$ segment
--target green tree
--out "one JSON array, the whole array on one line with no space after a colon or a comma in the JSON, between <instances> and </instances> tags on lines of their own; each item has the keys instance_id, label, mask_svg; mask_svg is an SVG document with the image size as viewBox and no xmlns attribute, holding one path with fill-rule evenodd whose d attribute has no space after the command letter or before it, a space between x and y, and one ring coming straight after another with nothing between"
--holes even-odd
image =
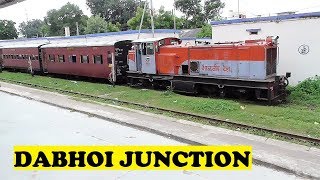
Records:
<instances>
[{"instance_id":1,"label":"green tree","mask_svg":"<svg viewBox=\"0 0 320 180\"><path fill-rule=\"evenodd\" d=\"M204 12L206 16L204 16L206 21L215 20L220 19L220 15L221 11L225 6L226 5L219 0L205 0L204 7Z\"/></svg>"},{"instance_id":2,"label":"green tree","mask_svg":"<svg viewBox=\"0 0 320 180\"><path fill-rule=\"evenodd\" d=\"M104 19L97 15L96 16L92 16L88 19L87 24L87 28L86 26L85 32L86 34L103 33L108 31L108 24Z\"/></svg>"},{"instance_id":3,"label":"green tree","mask_svg":"<svg viewBox=\"0 0 320 180\"><path fill-rule=\"evenodd\" d=\"M18 37L18 33L16 28L15 27L15 22L14 22L10 20L0 20L0 39L13 39Z\"/></svg>"},{"instance_id":4,"label":"green tree","mask_svg":"<svg viewBox=\"0 0 320 180\"><path fill-rule=\"evenodd\" d=\"M173 29L174 27L174 17L172 12L170 11L165 11L163 5L154 15L154 20L155 28L158 29ZM134 17L131 18L127 23L130 28L134 30L138 30L140 25L143 12L143 8L138 7L137 11ZM142 29L150 29L151 27L151 20L150 9L146 9L146 10L142 27ZM184 19L176 17L176 23L177 29L181 29L185 27L185 23Z\"/></svg>"},{"instance_id":5,"label":"green tree","mask_svg":"<svg viewBox=\"0 0 320 180\"><path fill-rule=\"evenodd\" d=\"M201 0L176 0L175 2L175 6L180 12L184 13L185 17L184 15L187 25L186 23L187 28L195 28L195 27L192 22L193 19L193 22L197 22L203 16L202 11Z\"/></svg>"},{"instance_id":6,"label":"green tree","mask_svg":"<svg viewBox=\"0 0 320 180\"><path fill-rule=\"evenodd\" d=\"M134 17L131 18L127 23L130 28L130 29L134 30L138 30L139 28L143 13L143 8L139 7L138 7L137 11ZM147 9L145 13L143 22L142 29L150 29L151 27L151 19L150 10Z\"/></svg>"},{"instance_id":7,"label":"green tree","mask_svg":"<svg viewBox=\"0 0 320 180\"><path fill-rule=\"evenodd\" d=\"M119 32L121 27L121 24L119 23L114 24L110 22L106 25L109 25L107 26L108 32Z\"/></svg>"},{"instance_id":8,"label":"green tree","mask_svg":"<svg viewBox=\"0 0 320 180\"><path fill-rule=\"evenodd\" d=\"M107 23L104 19L97 15L96 16L92 16L88 19L87 24L87 28L86 26L85 33L88 34L100 33L111 32L115 32L120 31L120 28L118 27L122 26L118 23L119 24L112 24L111 22Z\"/></svg>"},{"instance_id":9,"label":"green tree","mask_svg":"<svg viewBox=\"0 0 320 180\"><path fill-rule=\"evenodd\" d=\"M135 13L138 7L142 4L144 4L145 3L140 0L87 0L87 4L89 7L93 15L102 15L100 16L106 20L104 21L110 22L113 24L120 23L123 30L127 30L127 24L128 20L135 16Z\"/></svg>"},{"instance_id":10,"label":"green tree","mask_svg":"<svg viewBox=\"0 0 320 180\"><path fill-rule=\"evenodd\" d=\"M69 3L65 5L57 10L55 9L48 11L47 16L46 16L44 21L49 27L49 35L52 36L60 36L64 35L64 28L66 27L70 27L70 31L71 35L76 35L77 29L76 22L79 26L79 30L80 34L84 34L84 33L87 23L86 24L88 17L84 15L82 10L76 5Z\"/></svg>"},{"instance_id":11,"label":"green tree","mask_svg":"<svg viewBox=\"0 0 320 180\"><path fill-rule=\"evenodd\" d=\"M42 37L45 37L50 35L50 26L44 23L40 28L40 30Z\"/></svg>"},{"instance_id":12,"label":"green tree","mask_svg":"<svg viewBox=\"0 0 320 180\"><path fill-rule=\"evenodd\" d=\"M216 19L220 14L220 10L224 7L224 3L221 2L221 0L205 0L204 3L204 7L201 3L201 0L176 0L175 3L175 7L184 14L185 19L187 28L197 28L201 27L206 24L210 20Z\"/></svg>"},{"instance_id":13,"label":"green tree","mask_svg":"<svg viewBox=\"0 0 320 180\"><path fill-rule=\"evenodd\" d=\"M44 24L42 20L37 19L33 19L33 20L25 22L22 22L19 26L19 30L21 34L25 37L36 37L43 36L43 32L42 34L41 29Z\"/></svg>"},{"instance_id":14,"label":"green tree","mask_svg":"<svg viewBox=\"0 0 320 180\"><path fill-rule=\"evenodd\" d=\"M212 26L209 24L204 25L201 29L201 31L197 34L197 38L205 38L209 37L212 38Z\"/></svg>"},{"instance_id":15,"label":"green tree","mask_svg":"<svg viewBox=\"0 0 320 180\"><path fill-rule=\"evenodd\" d=\"M155 28L158 29L173 29L174 27L174 16L172 12L170 11L165 11L163 6L161 6L159 10L155 15ZM180 29L184 28L185 22L182 18L180 18L176 17L176 25L177 29Z\"/></svg>"}]
</instances>

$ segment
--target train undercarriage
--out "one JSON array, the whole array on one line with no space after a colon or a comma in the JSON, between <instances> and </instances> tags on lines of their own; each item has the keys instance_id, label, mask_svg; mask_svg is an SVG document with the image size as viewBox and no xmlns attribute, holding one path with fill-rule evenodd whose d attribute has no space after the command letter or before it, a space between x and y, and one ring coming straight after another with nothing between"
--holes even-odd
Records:
<instances>
[{"instance_id":1,"label":"train undercarriage","mask_svg":"<svg viewBox=\"0 0 320 180\"><path fill-rule=\"evenodd\" d=\"M288 94L286 88L288 84L287 79L288 77L283 76L270 78L266 80L256 80L221 78L212 77L194 76L186 76L180 75L176 76L164 75L153 75L145 74L134 72L127 72L128 83L130 86L134 86L151 87L157 89L169 89L175 92L179 93L197 95L213 97L217 96L222 98L227 97L236 97L240 99L246 99L255 100L266 101L270 104L278 103L285 101ZM289 74L286 76L290 76Z\"/></svg>"}]
</instances>

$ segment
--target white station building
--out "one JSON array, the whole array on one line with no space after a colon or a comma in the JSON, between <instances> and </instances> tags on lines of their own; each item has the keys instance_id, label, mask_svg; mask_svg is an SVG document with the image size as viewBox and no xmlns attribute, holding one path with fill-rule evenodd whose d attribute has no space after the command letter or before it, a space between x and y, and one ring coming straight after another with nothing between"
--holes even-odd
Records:
<instances>
[{"instance_id":1,"label":"white station building","mask_svg":"<svg viewBox=\"0 0 320 180\"><path fill-rule=\"evenodd\" d=\"M213 27L213 42L232 42L257 39L264 39L268 36L279 36L279 51L278 74L283 76L287 72L291 72L293 76L289 79L292 86L306 79L320 74L320 12L313 12L315 13L291 14L283 14L275 16L252 18L236 19L210 22Z\"/></svg>"}]
</instances>

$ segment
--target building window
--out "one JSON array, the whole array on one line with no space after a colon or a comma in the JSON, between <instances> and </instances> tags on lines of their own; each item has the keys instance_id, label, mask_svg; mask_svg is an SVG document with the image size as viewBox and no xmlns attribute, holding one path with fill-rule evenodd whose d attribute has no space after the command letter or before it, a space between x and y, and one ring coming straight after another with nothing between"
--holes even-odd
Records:
<instances>
[{"instance_id":1,"label":"building window","mask_svg":"<svg viewBox=\"0 0 320 180\"><path fill-rule=\"evenodd\" d=\"M102 55L98 55L94 56L94 64L103 64L103 62Z\"/></svg>"},{"instance_id":2,"label":"building window","mask_svg":"<svg viewBox=\"0 0 320 180\"><path fill-rule=\"evenodd\" d=\"M108 55L107 58L108 64L112 64L112 55L110 51L108 51Z\"/></svg>"},{"instance_id":3,"label":"building window","mask_svg":"<svg viewBox=\"0 0 320 180\"><path fill-rule=\"evenodd\" d=\"M89 56L83 56L82 54L81 59L81 63L83 63L88 64L89 62Z\"/></svg>"},{"instance_id":4,"label":"building window","mask_svg":"<svg viewBox=\"0 0 320 180\"><path fill-rule=\"evenodd\" d=\"M249 32L250 35L257 35L260 33L258 32L262 30L260 29L248 29L245 31Z\"/></svg>"},{"instance_id":5,"label":"building window","mask_svg":"<svg viewBox=\"0 0 320 180\"><path fill-rule=\"evenodd\" d=\"M72 55L70 56L69 57L69 62L72 63L76 63L77 61L76 55Z\"/></svg>"},{"instance_id":6,"label":"building window","mask_svg":"<svg viewBox=\"0 0 320 180\"><path fill-rule=\"evenodd\" d=\"M58 55L59 62L65 62L65 60L64 55Z\"/></svg>"},{"instance_id":7,"label":"building window","mask_svg":"<svg viewBox=\"0 0 320 180\"><path fill-rule=\"evenodd\" d=\"M34 55L34 60L39 60L39 56L37 54L35 57Z\"/></svg>"},{"instance_id":8,"label":"building window","mask_svg":"<svg viewBox=\"0 0 320 180\"><path fill-rule=\"evenodd\" d=\"M54 62L55 60L55 55L49 55L49 61Z\"/></svg>"}]
</instances>

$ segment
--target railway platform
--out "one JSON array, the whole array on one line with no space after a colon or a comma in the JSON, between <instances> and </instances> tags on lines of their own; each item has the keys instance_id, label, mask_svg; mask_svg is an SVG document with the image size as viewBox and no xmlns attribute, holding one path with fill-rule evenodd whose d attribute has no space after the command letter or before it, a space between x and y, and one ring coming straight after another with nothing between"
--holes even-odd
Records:
<instances>
[{"instance_id":1,"label":"railway platform","mask_svg":"<svg viewBox=\"0 0 320 180\"><path fill-rule=\"evenodd\" d=\"M302 177L312 179L320 179L320 150L316 148L304 146L282 141L267 138L221 128L199 124L184 120L172 118L164 116L125 108L112 105L103 105L84 102L75 100L68 96L11 84L0 82L1 86L0 91L34 100L62 108L73 111L84 113L111 122L149 132L186 144L201 145L251 145L253 148L253 156L255 164L275 169L302 176Z\"/></svg>"}]
</instances>

